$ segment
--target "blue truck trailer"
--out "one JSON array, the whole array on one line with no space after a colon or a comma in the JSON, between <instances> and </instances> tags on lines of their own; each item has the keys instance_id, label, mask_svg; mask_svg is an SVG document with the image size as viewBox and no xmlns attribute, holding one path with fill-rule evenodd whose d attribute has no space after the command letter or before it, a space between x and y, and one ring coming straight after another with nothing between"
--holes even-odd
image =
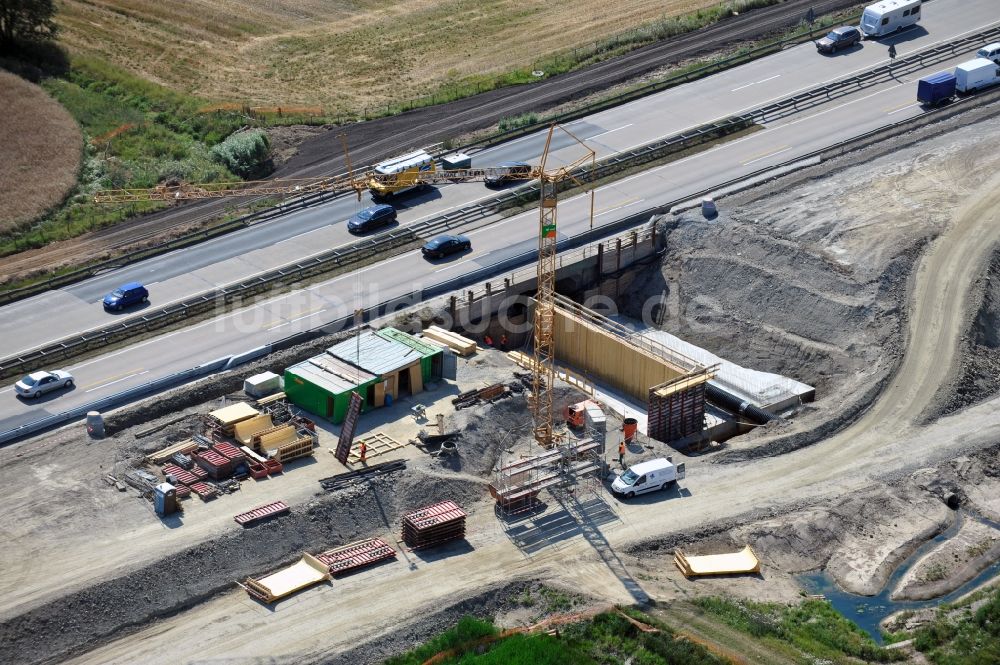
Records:
<instances>
[{"instance_id":1,"label":"blue truck trailer","mask_svg":"<svg viewBox=\"0 0 1000 665\"><path fill-rule=\"evenodd\" d=\"M953 98L956 92L956 77L954 73L945 71L936 73L919 79L917 90L917 98L920 103L930 106L936 106Z\"/></svg>"}]
</instances>

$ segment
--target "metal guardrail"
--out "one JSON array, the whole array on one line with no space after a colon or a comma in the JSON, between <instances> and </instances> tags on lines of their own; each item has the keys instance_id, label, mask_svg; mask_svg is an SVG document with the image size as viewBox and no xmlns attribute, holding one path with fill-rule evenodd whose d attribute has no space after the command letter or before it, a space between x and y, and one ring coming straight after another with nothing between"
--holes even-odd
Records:
<instances>
[{"instance_id":1,"label":"metal guardrail","mask_svg":"<svg viewBox=\"0 0 1000 665\"><path fill-rule=\"evenodd\" d=\"M230 369L241 356L249 360L260 356L267 351L280 351L347 328L354 324L354 316L347 316L315 328L294 334L249 351L224 357L101 399L91 403L0 433L0 445L43 431L83 416L89 411L111 408L148 394L223 369ZM752 182L766 175L824 156L839 156L872 141L883 139L885 133L895 130L908 131L914 128L914 119L904 119L883 126L858 136L786 161L716 185L660 205L637 212L606 225L560 241L557 246L559 253L574 250L580 260L587 260L588 243L593 243L607 234L644 223L654 216L668 213L675 208L709 194L729 189L742 183ZM426 300L497 276L524 266L535 259L536 252L528 251L420 290L367 308L362 311L363 321L369 322L391 311L401 311L400 304L414 306ZM959 113L982 96L967 98L950 106L941 107L923 117L927 123L935 121L945 112ZM1000 88L989 93L990 101L1000 101ZM532 270L523 274L530 277ZM565 256L559 266L565 265Z\"/></svg>"}]
</instances>

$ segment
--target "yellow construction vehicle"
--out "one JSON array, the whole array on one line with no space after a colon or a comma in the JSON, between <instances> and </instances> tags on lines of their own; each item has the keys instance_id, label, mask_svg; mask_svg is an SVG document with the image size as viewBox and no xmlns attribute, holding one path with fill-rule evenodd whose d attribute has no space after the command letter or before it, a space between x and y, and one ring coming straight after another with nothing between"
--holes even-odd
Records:
<instances>
[{"instance_id":1,"label":"yellow construction vehicle","mask_svg":"<svg viewBox=\"0 0 1000 665\"><path fill-rule=\"evenodd\" d=\"M553 125L549 130L539 166L519 174L519 178L539 181L540 192L536 305L534 315L534 350L532 368L533 379L531 401L535 440L545 447L553 446L553 386L555 375L554 317L557 232L557 192L564 180L584 186L572 172L589 161L592 173L596 160L596 153L564 127ZM333 177L223 183L162 185L150 189L106 190L95 193L95 202L102 203L149 201L177 201L197 199L279 194L296 195L320 192L355 192L359 200L366 189L383 198L412 188L443 183L480 182L507 175L509 167L497 167L438 170L429 154L418 151L381 163L373 171L359 175L353 173L345 144L349 174ZM584 154L573 162L556 168L548 168L547 164L553 136L558 129L584 148ZM594 203L591 189L590 214L592 228Z\"/></svg>"}]
</instances>

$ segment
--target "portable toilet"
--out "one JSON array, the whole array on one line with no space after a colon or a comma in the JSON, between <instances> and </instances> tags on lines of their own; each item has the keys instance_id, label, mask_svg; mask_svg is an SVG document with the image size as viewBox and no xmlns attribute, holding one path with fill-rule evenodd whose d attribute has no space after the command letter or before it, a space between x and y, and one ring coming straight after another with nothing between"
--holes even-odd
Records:
<instances>
[{"instance_id":1,"label":"portable toilet","mask_svg":"<svg viewBox=\"0 0 1000 665\"><path fill-rule=\"evenodd\" d=\"M154 508L156 513L161 516L166 516L174 513L177 509L176 488L172 485L168 483L160 483L154 487L153 498L154 496Z\"/></svg>"}]
</instances>

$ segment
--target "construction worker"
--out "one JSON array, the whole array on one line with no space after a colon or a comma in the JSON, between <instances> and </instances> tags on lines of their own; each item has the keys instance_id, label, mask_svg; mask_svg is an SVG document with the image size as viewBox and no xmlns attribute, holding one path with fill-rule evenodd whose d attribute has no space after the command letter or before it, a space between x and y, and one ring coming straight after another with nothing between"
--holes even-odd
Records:
<instances>
[{"instance_id":1,"label":"construction worker","mask_svg":"<svg viewBox=\"0 0 1000 665\"><path fill-rule=\"evenodd\" d=\"M500 339L500 351L506 351L508 342L508 339L505 333L502 333Z\"/></svg>"},{"instance_id":2,"label":"construction worker","mask_svg":"<svg viewBox=\"0 0 1000 665\"><path fill-rule=\"evenodd\" d=\"M488 347L492 347L493 345L493 341L490 335L486 334L484 337L484 344Z\"/></svg>"},{"instance_id":3,"label":"construction worker","mask_svg":"<svg viewBox=\"0 0 1000 665\"><path fill-rule=\"evenodd\" d=\"M359 459L362 464L366 464L366 459L367 447L366 442L362 441L360 444Z\"/></svg>"},{"instance_id":4,"label":"construction worker","mask_svg":"<svg viewBox=\"0 0 1000 665\"><path fill-rule=\"evenodd\" d=\"M620 466L625 467L624 462L624 457L626 449L625 441L623 439L619 444L619 459L618 459Z\"/></svg>"}]
</instances>

